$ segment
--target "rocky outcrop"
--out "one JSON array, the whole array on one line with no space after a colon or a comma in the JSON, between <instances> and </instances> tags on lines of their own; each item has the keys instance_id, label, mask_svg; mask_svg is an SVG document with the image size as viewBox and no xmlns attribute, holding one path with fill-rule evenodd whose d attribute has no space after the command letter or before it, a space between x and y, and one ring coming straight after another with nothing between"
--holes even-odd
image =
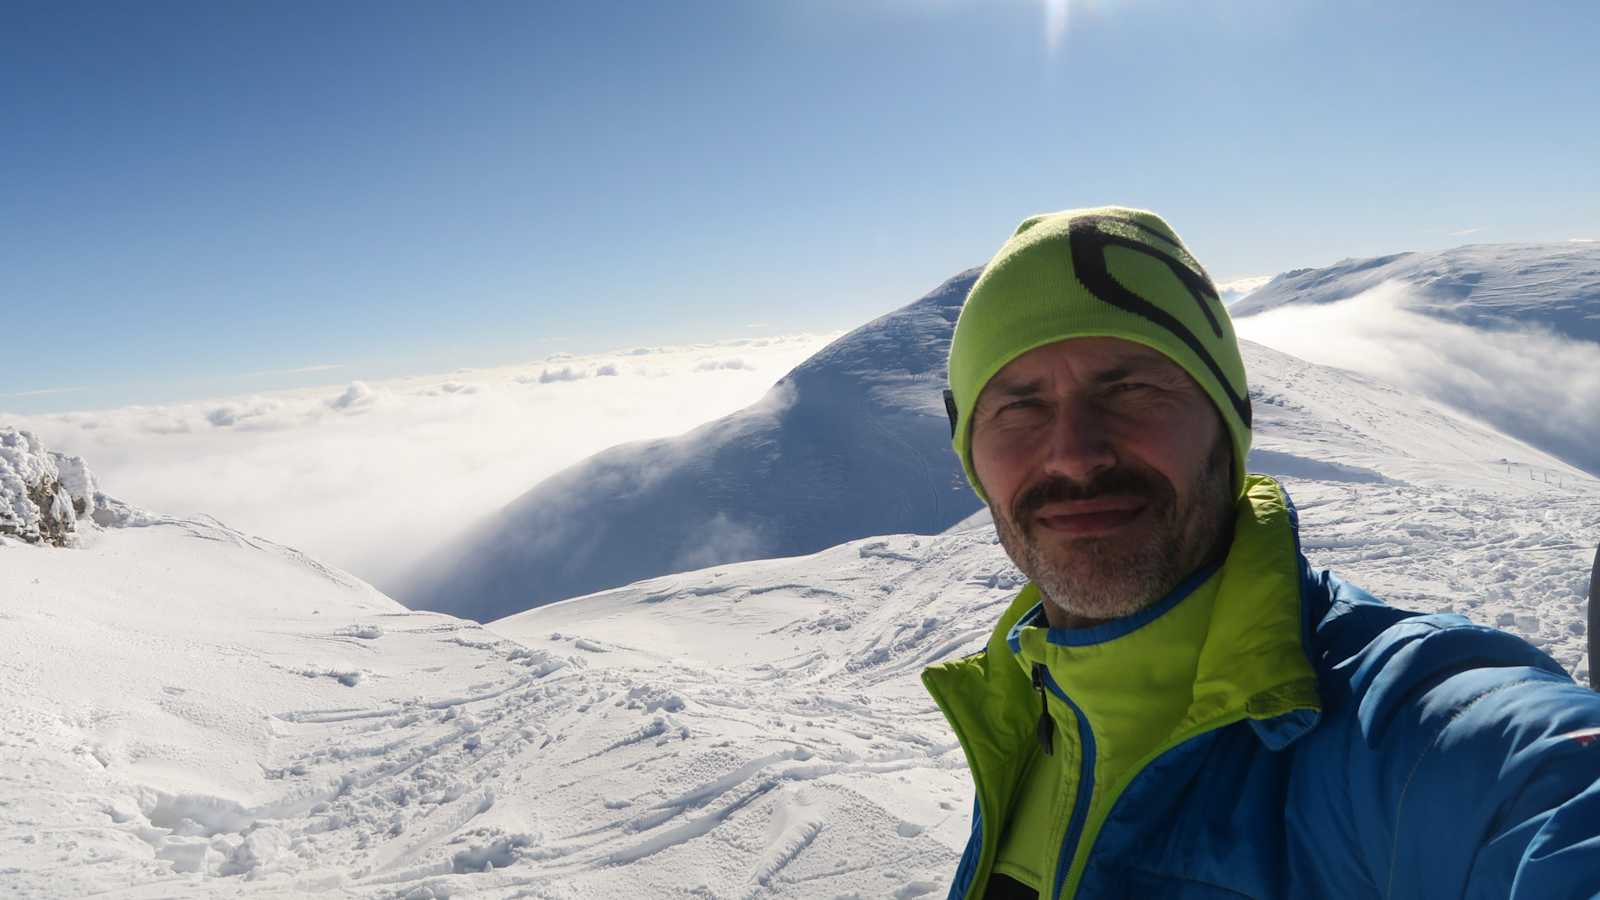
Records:
<instances>
[{"instance_id":1,"label":"rocky outcrop","mask_svg":"<svg viewBox=\"0 0 1600 900\"><path fill-rule=\"evenodd\" d=\"M82 458L48 451L33 433L0 426L0 537L15 538L25 542L67 546L76 538L80 520L92 518L108 504L98 489L93 476Z\"/></svg>"}]
</instances>

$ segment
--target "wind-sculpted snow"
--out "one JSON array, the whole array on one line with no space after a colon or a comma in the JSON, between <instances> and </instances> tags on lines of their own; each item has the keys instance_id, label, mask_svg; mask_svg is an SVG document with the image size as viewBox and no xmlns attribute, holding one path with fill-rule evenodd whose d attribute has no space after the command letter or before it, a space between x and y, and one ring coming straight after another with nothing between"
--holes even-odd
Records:
<instances>
[{"instance_id":1,"label":"wind-sculpted snow","mask_svg":"<svg viewBox=\"0 0 1600 900\"><path fill-rule=\"evenodd\" d=\"M420 567L402 596L409 605L486 621L549 602L662 574L732 561L808 553L867 534L940 531L972 512L977 506L950 451L942 395L950 334L976 270L960 274L917 302L867 324L834 342L786 375L760 403L674 438L617 446L546 480Z\"/></svg>"}]
</instances>

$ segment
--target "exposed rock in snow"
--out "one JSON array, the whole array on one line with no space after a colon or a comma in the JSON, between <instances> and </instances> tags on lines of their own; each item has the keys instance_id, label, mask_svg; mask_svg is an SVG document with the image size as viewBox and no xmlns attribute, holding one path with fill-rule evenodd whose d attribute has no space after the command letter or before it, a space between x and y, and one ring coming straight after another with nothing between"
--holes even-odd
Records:
<instances>
[{"instance_id":1,"label":"exposed rock in snow","mask_svg":"<svg viewBox=\"0 0 1600 900\"><path fill-rule=\"evenodd\" d=\"M71 544L77 534L79 521L91 517L103 505L92 474L82 458L48 451L34 434L10 428L0 428L0 539L7 535L29 543L45 543L63 547Z\"/></svg>"}]
</instances>

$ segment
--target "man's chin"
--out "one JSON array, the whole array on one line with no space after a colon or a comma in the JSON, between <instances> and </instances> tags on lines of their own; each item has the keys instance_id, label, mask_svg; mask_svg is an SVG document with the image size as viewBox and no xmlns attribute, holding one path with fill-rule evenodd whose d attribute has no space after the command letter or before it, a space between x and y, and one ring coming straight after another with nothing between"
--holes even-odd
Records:
<instances>
[{"instance_id":1,"label":"man's chin","mask_svg":"<svg viewBox=\"0 0 1600 900\"><path fill-rule=\"evenodd\" d=\"M1084 628L1133 615L1156 603L1159 597L1147 598L1141 592L1138 599L1130 599L1126 591L1139 589L1126 585L1091 585L1079 583L1071 586L1057 586L1053 588L1043 584L1039 585L1050 605L1055 607L1056 614L1051 616L1052 624L1063 622L1067 628ZM1071 603L1063 602L1061 598L1070 598Z\"/></svg>"},{"instance_id":2,"label":"man's chin","mask_svg":"<svg viewBox=\"0 0 1600 900\"><path fill-rule=\"evenodd\" d=\"M1169 591L1167 574L1152 560L1137 553L1129 553L1126 543L1113 537L1077 538L1071 542L1070 563L1052 566L1048 560L1059 547L1033 547L1036 571L1029 576L1061 609L1074 617L1104 621L1133 614L1159 601Z\"/></svg>"}]
</instances>

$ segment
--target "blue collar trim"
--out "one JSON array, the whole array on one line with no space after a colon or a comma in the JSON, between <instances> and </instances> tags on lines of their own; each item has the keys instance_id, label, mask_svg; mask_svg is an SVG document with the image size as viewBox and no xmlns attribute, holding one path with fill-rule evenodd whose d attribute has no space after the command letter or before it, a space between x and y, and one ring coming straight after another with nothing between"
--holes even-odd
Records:
<instances>
[{"instance_id":1,"label":"blue collar trim","mask_svg":"<svg viewBox=\"0 0 1600 900\"><path fill-rule=\"evenodd\" d=\"M1086 646L1108 642L1124 636L1159 618L1183 601L1220 569L1221 561L1207 565L1196 571L1160 601L1134 614L1086 628L1069 629L1048 627L1042 600L1026 614L1012 627L1006 641L1014 653L1020 653L1020 632L1025 627L1047 627L1046 643L1061 646Z\"/></svg>"}]
</instances>

